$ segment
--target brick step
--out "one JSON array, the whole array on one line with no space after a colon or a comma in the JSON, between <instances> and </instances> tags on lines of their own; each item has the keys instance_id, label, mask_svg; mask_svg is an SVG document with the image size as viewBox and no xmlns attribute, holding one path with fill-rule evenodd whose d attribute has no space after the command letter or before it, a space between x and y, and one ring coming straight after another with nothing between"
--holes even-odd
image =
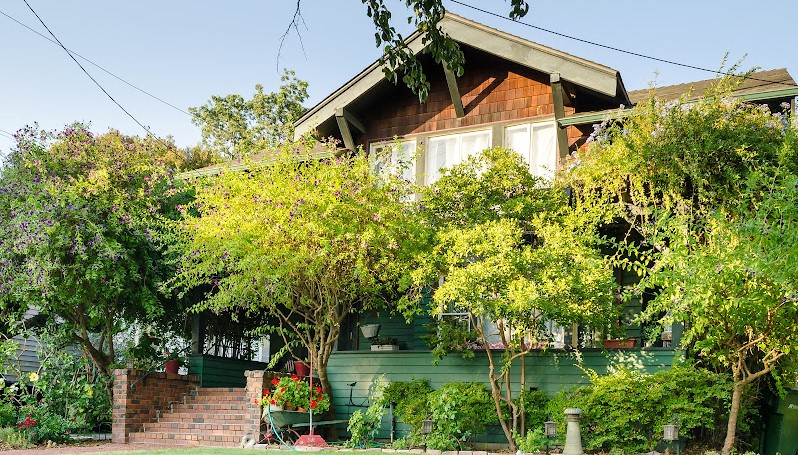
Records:
<instances>
[{"instance_id":1,"label":"brick step","mask_svg":"<svg viewBox=\"0 0 798 455\"><path fill-rule=\"evenodd\" d=\"M155 423L148 423L144 424L144 432L148 434L159 433L196 434L217 435L221 435L242 436L246 433L244 424L228 424L206 423L189 423L185 422L181 423L172 423L159 422Z\"/></svg>"},{"instance_id":2,"label":"brick step","mask_svg":"<svg viewBox=\"0 0 798 455\"><path fill-rule=\"evenodd\" d=\"M245 393L246 389L242 387L199 387L195 389L197 394L201 395L218 394L229 394L234 393L243 395Z\"/></svg>"},{"instance_id":3,"label":"brick step","mask_svg":"<svg viewBox=\"0 0 798 455\"><path fill-rule=\"evenodd\" d=\"M186 396L182 403L189 404L214 404L237 403L248 402L247 397L242 395L243 396L203 396L199 397L191 396Z\"/></svg>"},{"instance_id":4,"label":"brick step","mask_svg":"<svg viewBox=\"0 0 798 455\"><path fill-rule=\"evenodd\" d=\"M166 444L178 446L201 446L224 447L236 447L240 444L241 436L227 435L215 435L199 434L154 432L152 433L130 433L130 444Z\"/></svg>"},{"instance_id":5,"label":"brick step","mask_svg":"<svg viewBox=\"0 0 798 455\"><path fill-rule=\"evenodd\" d=\"M172 405L171 410L172 413L196 413L211 412L218 413L221 411L228 411L221 413L228 414L236 414L241 413L247 410L249 406L249 402L235 402L233 403L177 403Z\"/></svg>"},{"instance_id":6,"label":"brick step","mask_svg":"<svg viewBox=\"0 0 798 455\"><path fill-rule=\"evenodd\" d=\"M248 415L241 413L236 414L232 413L201 413L193 412L191 413L185 412L179 413L163 413L159 421L164 423L171 422L207 423L211 422L229 424L246 421Z\"/></svg>"}]
</instances>

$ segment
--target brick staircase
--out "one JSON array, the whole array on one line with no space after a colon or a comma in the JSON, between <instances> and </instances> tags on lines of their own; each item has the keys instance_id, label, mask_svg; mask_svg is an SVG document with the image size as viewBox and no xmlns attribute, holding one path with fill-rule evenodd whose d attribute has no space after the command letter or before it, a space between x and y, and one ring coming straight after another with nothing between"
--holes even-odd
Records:
<instances>
[{"instance_id":1,"label":"brick staircase","mask_svg":"<svg viewBox=\"0 0 798 455\"><path fill-rule=\"evenodd\" d=\"M248 403L245 388L196 388L192 393L184 396L182 402L173 403L170 411L162 412L156 422L144 424L143 431L130 433L130 443L163 444L179 446L204 446L235 447L239 445L242 437L250 431L252 425L246 413Z\"/></svg>"}]
</instances>

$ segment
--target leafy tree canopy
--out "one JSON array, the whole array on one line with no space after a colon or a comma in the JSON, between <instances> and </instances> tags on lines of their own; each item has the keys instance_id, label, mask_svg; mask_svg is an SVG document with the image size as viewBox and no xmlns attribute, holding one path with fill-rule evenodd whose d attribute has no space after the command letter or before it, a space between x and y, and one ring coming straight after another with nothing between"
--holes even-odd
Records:
<instances>
[{"instance_id":1,"label":"leafy tree canopy","mask_svg":"<svg viewBox=\"0 0 798 455\"><path fill-rule=\"evenodd\" d=\"M164 315L165 298L157 291L158 284L170 272L162 265L160 248L154 240L170 197L175 194L170 188L171 173L164 158L175 148L172 143L152 138L142 139L126 136L114 131L101 135L92 134L84 125L75 124L54 135L28 127L17 135L18 144L9 157L0 177L0 292L0 306L2 310L36 308L47 317L52 331L63 331L70 341L79 344L103 374L109 375L115 360L113 337L124 321L149 321Z\"/></svg>"},{"instance_id":2,"label":"leafy tree canopy","mask_svg":"<svg viewBox=\"0 0 798 455\"><path fill-rule=\"evenodd\" d=\"M237 94L231 94L224 97L214 95L209 102L201 106L188 108L193 117L192 122L201 128L204 144L228 159L239 159L254 153L272 149L276 146L293 139L293 123L305 110L302 104L308 97L307 82L297 79L293 71L286 70L281 77L281 84L277 92L265 93L262 85L258 84L252 98L248 100Z\"/></svg>"},{"instance_id":3,"label":"leafy tree canopy","mask_svg":"<svg viewBox=\"0 0 798 455\"><path fill-rule=\"evenodd\" d=\"M544 187L544 183L530 174L529 167L516 152L504 149L489 149L446 172L437 182L424 191L422 202L429 221L437 230L426 267L416 276L424 283L436 282L439 275L445 279L432 293L433 312L468 312L476 346L486 352L489 362L489 380L500 424L511 446L515 447L513 435L523 429L520 419L524 409L511 390L511 367L533 349L544 346L550 337L544 323L552 320L567 325L577 322L605 325L614 320L613 297L614 283L612 270L600 253L596 221L580 216L569 207L563 190ZM463 344L461 339L448 340L438 335L436 353L450 347L470 353L475 345ZM498 346L503 350L500 359L491 351ZM490 330L494 322L497 329L495 333ZM525 388L522 372L521 390Z\"/></svg>"},{"instance_id":4,"label":"leafy tree canopy","mask_svg":"<svg viewBox=\"0 0 798 455\"><path fill-rule=\"evenodd\" d=\"M182 258L179 272L172 285L184 290L210 283L213 289L198 308L221 312L244 309L253 315L268 315L275 323L262 329L284 336L289 347L294 336L307 349L326 392L331 392L326 372L327 362L339 335L342 321L350 313L382 307L395 301L394 292L410 285L401 278L407 274L414 256L414 243L419 229L404 181L376 178L363 154L336 157L333 148L327 158L286 150L275 156L274 162L243 172L227 172L219 176L197 181L195 202L187 208L180 227L184 240L177 244Z\"/></svg>"},{"instance_id":5,"label":"leafy tree canopy","mask_svg":"<svg viewBox=\"0 0 798 455\"><path fill-rule=\"evenodd\" d=\"M589 148L574 155L568 179L580 209L620 220L643 237L641 243L618 239L618 248L629 255L618 259L618 265L639 271L643 279L633 291L658 290L645 316L666 323L685 322L684 341L703 361L731 371L735 384L724 454L733 449L743 387L764 375L791 372L798 343L798 327L793 323L798 317L798 282L795 268L798 203L795 184L798 167L798 137L793 119L780 112L772 113L767 105L749 105L730 96L735 83L732 78L725 78L699 100L687 101L687 97L666 103L655 99L637 106L629 117L597 126Z\"/></svg>"}]
</instances>

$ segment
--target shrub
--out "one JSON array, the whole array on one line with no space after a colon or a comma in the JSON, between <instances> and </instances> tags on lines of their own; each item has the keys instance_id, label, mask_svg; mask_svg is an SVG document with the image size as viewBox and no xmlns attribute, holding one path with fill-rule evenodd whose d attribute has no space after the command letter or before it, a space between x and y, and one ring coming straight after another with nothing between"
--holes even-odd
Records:
<instances>
[{"instance_id":1,"label":"shrub","mask_svg":"<svg viewBox=\"0 0 798 455\"><path fill-rule=\"evenodd\" d=\"M26 437L26 433L22 430L16 427L2 427L0 430L0 443L11 448L18 449L27 448L31 446L31 444Z\"/></svg>"},{"instance_id":2,"label":"shrub","mask_svg":"<svg viewBox=\"0 0 798 455\"><path fill-rule=\"evenodd\" d=\"M449 450L455 445L461 445L472 434L482 432L487 424L496 422L497 418L493 401L484 385L476 383L464 383L455 382L445 384L441 389L431 393L429 397L430 415L435 424L434 432L426 437L427 446L432 449Z\"/></svg>"},{"instance_id":3,"label":"shrub","mask_svg":"<svg viewBox=\"0 0 798 455\"><path fill-rule=\"evenodd\" d=\"M547 407L550 399L545 392L537 390L529 390L524 392L520 395L519 404L523 404L527 429L541 428L546 420L549 414Z\"/></svg>"},{"instance_id":4,"label":"shrub","mask_svg":"<svg viewBox=\"0 0 798 455\"><path fill-rule=\"evenodd\" d=\"M545 435L543 427L537 427L533 430L528 430L525 436L521 437L516 433L514 435L514 439L520 451L526 453L535 453L541 451L549 442Z\"/></svg>"},{"instance_id":5,"label":"shrub","mask_svg":"<svg viewBox=\"0 0 798 455\"><path fill-rule=\"evenodd\" d=\"M411 433L408 443L412 442L416 438L420 435L422 422L429 413L428 396L433 392L428 379L414 379L410 382L392 382L387 385L383 393L383 397L386 403L394 403L394 415L402 422L412 427Z\"/></svg>"},{"instance_id":6,"label":"shrub","mask_svg":"<svg viewBox=\"0 0 798 455\"><path fill-rule=\"evenodd\" d=\"M664 424L671 423L678 412L680 432L685 439L691 439L697 432L714 428L719 423L717 416L726 415L731 394L731 384L729 376L686 365L681 365L653 374L645 374L622 369L608 375L591 377L592 385L558 392L549 402L548 409L559 428L564 428L563 408L578 407L582 409L582 434L585 446L589 450L608 450L616 448L628 453L651 451L661 438ZM564 439L564 431L558 431L558 441Z\"/></svg>"}]
</instances>

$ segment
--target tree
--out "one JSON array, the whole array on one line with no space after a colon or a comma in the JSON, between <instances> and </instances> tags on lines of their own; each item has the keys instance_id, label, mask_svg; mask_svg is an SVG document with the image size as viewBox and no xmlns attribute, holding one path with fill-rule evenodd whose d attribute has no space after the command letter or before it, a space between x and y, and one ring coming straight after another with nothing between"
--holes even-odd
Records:
<instances>
[{"instance_id":1,"label":"tree","mask_svg":"<svg viewBox=\"0 0 798 455\"><path fill-rule=\"evenodd\" d=\"M248 100L237 94L231 94L224 97L213 96L209 102L202 106L189 108L193 123L201 128L203 143L229 159L239 159L254 153L269 150L285 142L293 139L293 122L298 119L305 110L302 104L308 97L307 82L297 79L293 71L285 70L281 78L281 85L277 92L265 93L262 85L258 84L252 98Z\"/></svg>"},{"instance_id":2,"label":"tree","mask_svg":"<svg viewBox=\"0 0 798 455\"><path fill-rule=\"evenodd\" d=\"M653 99L637 106L629 117L597 126L589 148L573 157L569 183L582 207L622 221L642 237L641 243L618 239L618 247L630 255L619 259L618 264L643 276L639 285L629 292L656 291L644 316L667 324L673 321L685 323L683 343L705 362L732 372L734 387L723 454L729 454L734 446L744 387L769 373L777 378L790 372L783 366L793 364L798 341L796 288L798 283L794 260L796 256L796 171L798 167L798 141L793 121L782 113L772 113L767 105L755 106L731 98L732 80L724 77L702 98L688 102L686 98L666 103Z\"/></svg>"},{"instance_id":3,"label":"tree","mask_svg":"<svg viewBox=\"0 0 798 455\"><path fill-rule=\"evenodd\" d=\"M404 42L405 37L398 33L392 23L392 13L383 0L360 0L367 7L367 14L374 22L376 47L383 47L383 54L380 58L386 78L396 83L400 75L405 84L424 101L429 93L430 85L424 73L423 66L411 49ZM430 55L437 64L446 64L457 76L462 75L465 60L462 51L457 43L441 30L438 24L447 12L441 0L403 0L407 9L412 10L412 14L406 17L408 24L412 23L416 29L425 33L423 41L426 46L423 52ZM511 10L509 17L515 20L522 18L528 13L529 5L526 0L511 0ZM301 0L297 0L294 16L285 34L292 28L298 30L298 22L301 18Z\"/></svg>"},{"instance_id":4,"label":"tree","mask_svg":"<svg viewBox=\"0 0 798 455\"><path fill-rule=\"evenodd\" d=\"M433 314L440 314L443 310L467 312L478 349L485 351L489 364L489 383L499 422L513 451L516 446L514 435L524 432L523 407L513 390L519 390L511 382L511 368L519 362L522 370L520 389L525 390L524 357L533 350L546 346L550 336L545 326L547 320L562 324L583 323L605 325L613 321L614 283L612 269L600 254L596 223L576 216L576 212L569 208L563 190L544 188L541 181L530 174L528 165L513 150L491 149L449 170L424 193L423 203L437 232L426 270L417 276L428 283L440 275L445 279L432 294ZM461 350L464 346L457 340L446 340L439 336L436 341L443 344L454 341ZM498 345L502 352L500 357L493 351ZM497 331L493 333L488 329L495 323Z\"/></svg>"},{"instance_id":5,"label":"tree","mask_svg":"<svg viewBox=\"0 0 798 455\"><path fill-rule=\"evenodd\" d=\"M283 337L289 349L298 341L307 350L325 392L333 393L327 375L327 364L341 330L342 321L349 314L385 306L408 284L400 283L412 264L417 225L405 182L395 179L379 179L374 175L365 156L335 156L332 148L329 157L308 156L305 151L294 152L287 150L274 156L274 162L242 172L227 172L217 177L196 182L196 201L184 210L185 216L178 227L185 239L176 245L181 256L180 271L170 285L184 291L207 284L213 287L196 310L212 309L217 312L244 310L253 317L265 316L273 322L262 327L263 332L278 334Z\"/></svg>"},{"instance_id":6,"label":"tree","mask_svg":"<svg viewBox=\"0 0 798 455\"><path fill-rule=\"evenodd\" d=\"M102 374L109 377L117 356L113 339L123 322L148 321L163 315L166 298L157 291L159 283L169 271L163 264L161 250L154 240L162 213L168 205L171 172L163 159L175 145L158 139L129 137L114 131L97 136L81 125L72 125L55 135L29 127L18 134L17 143L0 175L0 292L0 306L4 311L34 307L46 318L51 331L60 331L70 341L79 345Z\"/></svg>"}]
</instances>

